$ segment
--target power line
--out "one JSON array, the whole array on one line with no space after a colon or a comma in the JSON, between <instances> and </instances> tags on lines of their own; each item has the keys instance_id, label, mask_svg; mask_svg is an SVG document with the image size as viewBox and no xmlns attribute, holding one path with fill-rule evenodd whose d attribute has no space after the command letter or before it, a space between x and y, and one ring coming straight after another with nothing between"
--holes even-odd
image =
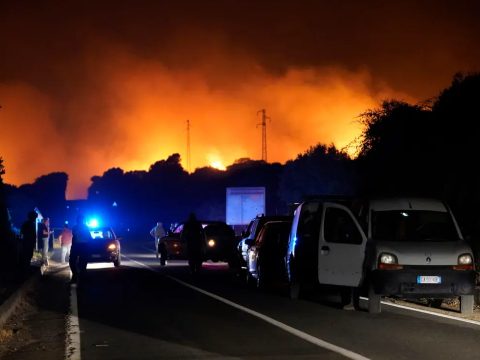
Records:
<instances>
[{"instance_id":1,"label":"power line","mask_svg":"<svg viewBox=\"0 0 480 360\"><path fill-rule=\"evenodd\" d=\"M190 172L191 172L191 156L190 137L190 120L187 120L187 154L186 159L187 171Z\"/></svg>"},{"instance_id":2,"label":"power line","mask_svg":"<svg viewBox=\"0 0 480 360\"><path fill-rule=\"evenodd\" d=\"M257 111L257 116L260 112L262 115L262 120L260 124L257 124L257 127L262 125L262 160L266 162L267 162L267 126L266 119L271 120L271 118L267 116L266 115L266 110L264 109L260 109L262 110Z\"/></svg>"}]
</instances>

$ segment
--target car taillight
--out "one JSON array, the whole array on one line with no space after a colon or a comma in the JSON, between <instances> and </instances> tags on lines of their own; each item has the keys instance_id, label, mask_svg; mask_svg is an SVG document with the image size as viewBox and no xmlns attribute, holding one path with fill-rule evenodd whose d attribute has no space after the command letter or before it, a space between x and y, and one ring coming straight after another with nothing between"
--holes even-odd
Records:
<instances>
[{"instance_id":1,"label":"car taillight","mask_svg":"<svg viewBox=\"0 0 480 360\"><path fill-rule=\"evenodd\" d=\"M109 244L107 248L109 249L107 250L112 250L110 251L116 250L117 247L116 244L112 243L110 244Z\"/></svg>"},{"instance_id":2,"label":"car taillight","mask_svg":"<svg viewBox=\"0 0 480 360\"><path fill-rule=\"evenodd\" d=\"M457 265L452 267L455 270L474 270L473 257L469 254L463 254L458 257Z\"/></svg>"},{"instance_id":3,"label":"car taillight","mask_svg":"<svg viewBox=\"0 0 480 360\"><path fill-rule=\"evenodd\" d=\"M396 256L392 254L388 253L381 253L379 257L378 265L378 269L385 270L398 270L403 269L403 266L398 264L398 260Z\"/></svg>"}]
</instances>

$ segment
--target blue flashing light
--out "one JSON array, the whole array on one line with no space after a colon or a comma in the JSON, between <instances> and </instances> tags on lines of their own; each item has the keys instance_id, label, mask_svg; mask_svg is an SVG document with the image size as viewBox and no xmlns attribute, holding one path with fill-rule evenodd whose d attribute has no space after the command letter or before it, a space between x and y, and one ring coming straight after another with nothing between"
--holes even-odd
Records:
<instances>
[{"instance_id":1,"label":"blue flashing light","mask_svg":"<svg viewBox=\"0 0 480 360\"><path fill-rule=\"evenodd\" d=\"M89 219L86 223L87 226L91 228L97 228L99 225L99 223L98 219L94 218L90 218L92 219Z\"/></svg>"}]
</instances>

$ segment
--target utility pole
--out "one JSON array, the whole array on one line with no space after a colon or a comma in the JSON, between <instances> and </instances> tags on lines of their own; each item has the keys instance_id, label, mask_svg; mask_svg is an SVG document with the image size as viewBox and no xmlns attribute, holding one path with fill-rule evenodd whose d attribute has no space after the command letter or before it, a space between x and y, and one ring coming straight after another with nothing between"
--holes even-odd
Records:
<instances>
[{"instance_id":1,"label":"utility pole","mask_svg":"<svg viewBox=\"0 0 480 360\"><path fill-rule=\"evenodd\" d=\"M190 172L191 170L191 157L190 138L190 120L187 120L187 154L186 159L187 171Z\"/></svg>"},{"instance_id":2,"label":"utility pole","mask_svg":"<svg viewBox=\"0 0 480 360\"><path fill-rule=\"evenodd\" d=\"M267 162L267 126L266 119L271 120L271 118L267 116L266 115L266 109L262 109L257 112L257 116L260 112L262 115L262 120L260 124L257 124L257 127L262 125L262 160L266 162Z\"/></svg>"}]
</instances>

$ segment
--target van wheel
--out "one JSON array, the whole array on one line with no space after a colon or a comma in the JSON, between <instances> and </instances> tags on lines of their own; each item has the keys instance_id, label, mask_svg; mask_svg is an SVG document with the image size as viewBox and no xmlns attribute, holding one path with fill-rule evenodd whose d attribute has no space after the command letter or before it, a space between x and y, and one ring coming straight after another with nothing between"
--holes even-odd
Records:
<instances>
[{"instance_id":1,"label":"van wheel","mask_svg":"<svg viewBox=\"0 0 480 360\"><path fill-rule=\"evenodd\" d=\"M443 304L443 299L430 299L429 301L429 305L434 308L441 308L442 302Z\"/></svg>"},{"instance_id":2,"label":"van wheel","mask_svg":"<svg viewBox=\"0 0 480 360\"><path fill-rule=\"evenodd\" d=\"M373 314L377 314L381 312L381 295L375 293L375 291L372 284L369 285L368 298L368 312Z\"/></svg>"},{"instance_id":3,"label":"van wheel","mask_svg":"<svg viewBox=\"0 0 480 360\"><path fill-rule=\"evenodd\" d=\"M474 295L463 295L461 296L460 297L460 308L461 314L465 315L469 315L473 313L474 303Z\"/></svg>"}]
</instances>

